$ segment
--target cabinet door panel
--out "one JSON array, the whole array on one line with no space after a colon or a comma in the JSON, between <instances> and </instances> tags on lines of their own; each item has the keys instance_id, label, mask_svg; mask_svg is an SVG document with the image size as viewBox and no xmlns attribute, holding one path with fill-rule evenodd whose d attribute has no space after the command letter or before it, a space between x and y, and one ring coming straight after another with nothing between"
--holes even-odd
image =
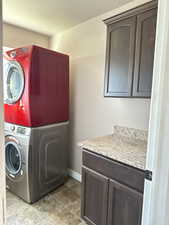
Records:
<instances>
[{"instance_id":1,"label":"cabinet door panel","mask_svg":"<svg viewBox=\"0 0 169 225\"><path fill-rule=\"evenodd\" d=\"M130 188L115 181L111 180L110 179L109 190L109 197L108 218L108 225L141 225L142 207L143 195L135 190Z\"/></svg>"},{"instance_id":2,"label":"cabinet door panel","mask_svg":"<svg viewBox=\"0 0 169 225\"><path fill-rule=\"evenodd\" d=\"M105 88L105 96L123 96L123 97L127 96L131 96L133 72L134 58L135 36L136 18L137 17L133 17L119 22L117 22L108 26L107 41L107 48L106 65Z\"/></svg>"},{"instance_id":3,"label":"cabinet door panel","mask_svg":"<svg viewBox=\"0 0 169 225\"><path fill-rule=\"evenodd\" d=\"M133 92L133 96L148 97L152 96L151 95L152 79L153 74L154 52L155 44L156 22L156 18L157 10L153 9L142 14L137 17L137 28L136 41L135 66L134 79Z\"/></svg>"},{"instance_id":4,"label":"cabinet door panel","mask_svg":"<svg viewBox=\"0 0 169 225\"><path fill-rule=\"evenodd\" d=\"M106 225L107 223L107 206L108 188L108 179L105 177L91 170L89 170L83 167L82 170L82 218L90 225Z\"/></svg>"}]
</instances>

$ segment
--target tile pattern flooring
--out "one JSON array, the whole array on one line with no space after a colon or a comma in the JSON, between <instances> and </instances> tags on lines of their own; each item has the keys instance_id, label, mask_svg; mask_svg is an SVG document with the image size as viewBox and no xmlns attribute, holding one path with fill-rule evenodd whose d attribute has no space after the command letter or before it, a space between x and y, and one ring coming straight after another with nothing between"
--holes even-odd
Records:
<instances>
[{"instance_id":1,"label":"tile pattern flooring","mask_svg":"<svg viewBox=\"0 0 169 225\"><path fill-rule=\"evenodd\" d=\"M14 195L7 191L7 225L87 225L80 217L80 189L81 191L80 183L70 178L69 178L67 182L62 186L42 199L32 205L26 203Z\"/></svg>"}]
</instances>

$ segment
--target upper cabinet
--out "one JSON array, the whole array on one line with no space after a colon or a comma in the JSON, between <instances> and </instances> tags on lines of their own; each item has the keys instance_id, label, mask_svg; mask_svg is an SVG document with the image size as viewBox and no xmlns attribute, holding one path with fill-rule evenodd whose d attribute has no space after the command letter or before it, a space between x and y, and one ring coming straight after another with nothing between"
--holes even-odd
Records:
<instances>
[{"instance_id":1,"label":"upper cabinet","mask_svg":"<svg viewBox=\"0 0 169 225\"><path fill-rule=\"evenodd\" d=\"M154 51L155 43L156 25L157 7L157 3L153 1L150 3L124 13L112 18L105 20L105 22L107 25L107 44L106 63L105 86L105 97L151 97L152 77L153 73Z\"/></svg>"},{"instance_id":2,"label":"upper cabinet","mask_svg":"<svg viewBox=\"0 0 169 225\"><path fill-rule=\"evenodd\" d=\"M146 12L137 16L137 29L136 38L135 59L134 79L133 88L133 96L146 97L151 97L152 77L153 72L154 52L155 44L156 24L157 10L155 9Z\"/></svg>"},{"instance_id":3,"label":"upper cabinet","mask_svg":"<svg viewBox=\"0 0 169 225\"><path fill-rule=\"evenodd\" d=\"M134 46L133 44L135 40L136 23L136 19L137 18L134 17L115 23L109 25L108 28L107 52L107 62L106 75L107 73L106 80L106 88L105 86L107 96L131 96L132 88L132 77L134 61Z\"/></svg>"}]
</instances>

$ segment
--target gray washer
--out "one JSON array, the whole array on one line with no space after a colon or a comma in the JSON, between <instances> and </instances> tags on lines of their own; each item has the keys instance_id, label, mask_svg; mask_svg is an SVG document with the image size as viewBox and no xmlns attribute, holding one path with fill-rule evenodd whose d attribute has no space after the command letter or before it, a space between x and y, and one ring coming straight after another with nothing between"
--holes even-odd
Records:
<instances>
[{"instance_id":1,"label":"gray washer","mask_svg":"<svg viewBox=\"0 0 169 225\"><path fill-rule=\"evenodd\" d=\"M13 124L5 123L5 144L6 166L6 178L7 187L9 190L29 203L32 203L40 199L40 198L64 183L67 172L68 146L68 122L35 128L31 128L19 126Z\"/></svg>"}]
</instances>

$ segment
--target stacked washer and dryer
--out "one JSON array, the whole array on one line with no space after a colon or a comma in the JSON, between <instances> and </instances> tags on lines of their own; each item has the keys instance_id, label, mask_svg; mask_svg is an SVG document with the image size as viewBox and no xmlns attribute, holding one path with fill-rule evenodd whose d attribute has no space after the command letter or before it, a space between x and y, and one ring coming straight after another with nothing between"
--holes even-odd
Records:
<instances>
[{"instance_id":1,"label":"stacked washer and dryer","mask_svg":"<svg viewBox=\"0 0 169 225\"><path fill-rule=\"evenodd\" d=\"M64 183L67 171L67 151L68 135L69 105L69 57L66 55L35 46L29 46L8 51L4 55L4 100L5 122L5 144L6 166L7 188L12 192L29 203L33 203L49 192L53 190L60 185Z\"/></svg>"}]
</instances>

